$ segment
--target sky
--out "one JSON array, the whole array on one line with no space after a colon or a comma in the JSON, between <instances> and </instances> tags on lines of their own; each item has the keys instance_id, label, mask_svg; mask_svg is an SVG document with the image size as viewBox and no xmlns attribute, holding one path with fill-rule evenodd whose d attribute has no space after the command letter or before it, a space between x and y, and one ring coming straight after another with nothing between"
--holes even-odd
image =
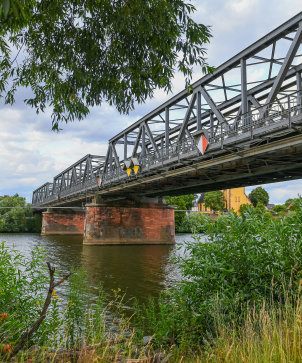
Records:
<instances>
[{"instance_id":1,"label":"sky","mask_svg":"<svg viewBox=\"0 0 302 363\"><path fill-rule=\"evenodd\" d=\"M105 103L100 107L93 108L85 120L62 125L62 129L59 133L51 131L51 113L48 109L43 113L38 114L23 102L28 90L22 90L18 93L15 105L9 106L0 101L0 195L17 193L31 201L32 191L47 181L51 182L56 174L87 154L105 155L109 139L129 125L137 120L183 89L185 84L184 77L176 73L173 82L173 92L167 95L161 90L156 90L153 98L138 106L128 115L121 115L112 107ZM197 10L193 16L195 21L211 26L213 36L210 43L207 47L207 62L216 67L302 10L301 0L197 0L192 2ZM289 198L296 197L302 193L302 180L263 185L270 195L270 203L282 203ZM199 68L195 66L193 80L201 79L202 74ZM245 192L249 193L254 187L248 187Z\"/></svg>"}]
</instances>

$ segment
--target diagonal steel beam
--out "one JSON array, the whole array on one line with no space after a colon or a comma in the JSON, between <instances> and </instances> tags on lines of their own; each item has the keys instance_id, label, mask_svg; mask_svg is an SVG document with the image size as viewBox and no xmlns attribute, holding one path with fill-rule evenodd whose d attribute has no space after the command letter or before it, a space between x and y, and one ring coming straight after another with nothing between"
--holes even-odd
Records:
<instances>
[{"instance_id":1,"label":"diagonal steel beam","mask_svg":"<svg viewBox=\"0 0 302 363\"><path fill-rule=\"evenodd\" d=\"M213 89L213 90L226 88L224 89L234 92L241 93L241 90L234 88L232 88L238 85L230 86L225 86L225 87L213 84L208 84L207 87L212 87Z\"/></svg>"},{"instance_id":2,"label":"diagonal steel beam","mask_svg":"<svg viewBox=\"0 0 302 363\"><path fill-rule=\"evenodd\" d=\"M135 143L132 154L132 156L135 156L136 153L138 148L142 132L142 125L140 125L139 130Z\"/></svg>"},{"instance_id":3,"label":"diagonal steel beam","mask_svg":"<svg viewBox=\"0 0 302 363\"><path fill-rule=\"evenodd\" d=\"M110 145L108 145L108 147L105 159L104 165L101 176L101 179L103 179L103 177L107 170L108 166L109 157L110 149Z\"/></svg>"},{"instance_id":4,"label":"diagonal steel beam","mask_svg":"<svg viewBox=\"0 0 302 363\"><path fill-rule=\"evenodd\" d=\"M299 26L293 41L291 44L283 63L277 76L275 80L271 90L267 98L266 103L266 104L262 109L260 113L261 117L263 117L269 106L267 105L274 101L277 95L289 69L294 58L301 43L302 39L302 21L301 23L300 21Z\"/></svg>"},{"instance_id":5,"label":"diagonal steel beam","mask_svg":"<svg viewBox=\"0 0 302 363\"><path fill-rule=\"evenodd\" d=\"M261 105L257 99L252 95L249 95L248 98L248 100L252 103L255 108L260 108L261 106Z\"/></svg>"},{"instance_id":6,"label":"diagonal steel beam","mask_svg":"<svg viewBox=\"0 0 302 363\"><path fill-rule=\"evenodd\" d=\"M201 85L198 89L199 89L201 93L205 100L208 104L215 115L219 123L220 124L224 125L228 130L229 126L226 121L224 117L220 111L217 107L211 96L209 94Z\"/></svg>"},{"instance_id":7,"label":"diagonal steel beam","mask_svg":"<svg viewBox=\"0 0 302 363\"><path fill-rule=\"evenodd\" d=\"M148 124L147 123L147 122L144 123L145 129L146 131L150 141L152 145L155 152L158 152L158 149L153 137L153 136Z\"/></svg>"},{"instance_id":8,"label":"diagonal steel beam","mask_svg":"<svg viewBox=\"0 0 302 363\"><path fill-rule=\"evenodd\" d=\"M228 100L227 95L225 81L224 75L222 74L221 76L223 88L225 100L226 101Z\"/></svg>"},{"instance_id":9,"label":"diagonal steel beam","mask_svg":"<svg viewBox=\"0 0 302 363\"><path fill-rule=\"evenodd\" d=\"M271 53L270 64L268 78L269 79L271 78L273 63L273 62L275 55L276 42L274 42L272 46L272 51Z\"/></svg>"},{"instance_id":10,"label":"diagonal steel beam","mask_svg":"<svg viewBox=\"0 0 302 363\"><path fill-rule=\"evenodd\" d=\"M282 62L277 60L273 58L266 58L264 57L258 56L254 55L256 56L252 56L252 58L265 61L266 62L271 62L277 64L282 65Z\"/></svg>"}]
</instances>

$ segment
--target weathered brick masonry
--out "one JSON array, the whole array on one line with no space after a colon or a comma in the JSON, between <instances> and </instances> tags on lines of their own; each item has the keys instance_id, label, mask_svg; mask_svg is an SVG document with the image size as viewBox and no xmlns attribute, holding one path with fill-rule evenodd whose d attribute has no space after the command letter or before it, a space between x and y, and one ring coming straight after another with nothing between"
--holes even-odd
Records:
<instances>
[{"instance_id":1,"label":"weathered brick masonry","mask_svg":"<svg viewBox=\"0 0 302 363\"><path fill-rule=\"evenodd\" d=\"M103 206L93 205L87 206L84 239L84 244L171 244L175 242L174 213L174 209L163 205L150 204L144 207Z\"/></svg>"},{"instance_id":2,"label":"weathered brick masonry","mask_svg":"<svg viewBox=\"0 0 302 363\"><path fill-rule=\"evenodd\" d=\"M50 212L48 211L43 213L41 235L71 234L78 234L80 235L84 233L85 216L85 212Z\"/></svg>"}]
</instances>

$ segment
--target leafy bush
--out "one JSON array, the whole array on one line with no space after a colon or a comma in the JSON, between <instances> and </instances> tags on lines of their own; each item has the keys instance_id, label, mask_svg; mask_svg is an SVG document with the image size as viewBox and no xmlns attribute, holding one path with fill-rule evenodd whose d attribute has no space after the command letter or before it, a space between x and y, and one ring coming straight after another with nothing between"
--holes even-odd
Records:
<instances>
[{"instance_id":1,"label":"leafy bush","mask_svg":"<svg viewBox=\"0 0 302 363\"><path fill-rule=\"evenodd\" d=\"M240 215L245 215L243 214L250 210L251 206L248 204L241 204L239 208L239 211Z\"/></svg>"},{"instance_id":2,"label":"leafy bush","mask_svg":"<svg viewBox=\"0 0 302 363\"><path fill-rule=\"evenodd\" d=\"M7 247L3 241L0 247L0 357L5 345L15 346L19 341L23 333L30 328L40 315L47 294L49 283L49 278L43 251L36 246L32 251L31 258L27 260L18 251ZM90 305L88 297L88 288L87 277L83 271L75 271L65 284L64 289L65 299L58 298L61 293L54 291L46 319L42 322L36 333L34 333L28 342L27 347L35 345L53 348L60 346L71 348L85 341L88 345L104 332L104 306L99 295L98 304Z\"/></svg>"},{"instance_id":3,"label":"leafy bush","mask_svg":"<svg viewBox=\"0 0 302 363\"><path fill-rule=\"evenodd\" d=\"M43 256L39 248L35 247L32 252L30 260L26 260L17 250L10 249L2 242L0 249L0 314L5 314L6 319L1 321L0 328L0 342L14 345L20 336L37 318L44 302L45 294L47 290L47 273ZM34 341L40 344L46 339L48 339L50 333L53 327L48 327L42 323L40 338L35 337Z\"/></svg>"},{"instance_id":4,"label":"leafy bush","mask_svg":"<svg viewBox=\"0 0 302 363\"><path fill-rule=\"evenodd\" d=\"M284 205L275 205L273 209L274 212L278 213L282 212L286 212L286 208L288 208Z\"/></svg>"},{"instance_id":5,"label":"leafy bush","mask_svg":"<svg viewBox=\"0 0 302 363\"><path fill-rule=\"evenodd\" d=\"M178 229L178 232L185 233L185 232L192 233L199 233L204 231L205 229L205 225L210 222L210 218L206 215L201 213L195 212L185 215Z\"/></svg>"},{"instance_id":6,"label":"leafy bush","mask_svg":"<svg viewBox=\"0 0 302 363\"><path fill-rule=\"evenodd\" d=\"M294 296L298 290L298 286L302 275L302 203L300 199L299 209L296 214L285 219L272 219L270 213L263 213L261 206L257 208L246 207L242 216L231 213L220 216L215 223L207 223L205 231L207 238L207 244L196 235L194 241L185 243L185 255L175 256L175 261L182 275L182 280L169 290L164 300L158 307L158 313L156 318L151 314L152 320L148 315L147 310L156 311L148 306L139 314L144 316L144 325L146 330L151 325L155 330L149 329L149 333L159 336L162 343L166 341L189 345L199 344L209 333L213 334L216 330L217 322L223 319L226 324L236 321L239 325L247 306L253 306L257 310L266 300L281 305L285 299L285 291Z\"/></svg>"}]
</instances>

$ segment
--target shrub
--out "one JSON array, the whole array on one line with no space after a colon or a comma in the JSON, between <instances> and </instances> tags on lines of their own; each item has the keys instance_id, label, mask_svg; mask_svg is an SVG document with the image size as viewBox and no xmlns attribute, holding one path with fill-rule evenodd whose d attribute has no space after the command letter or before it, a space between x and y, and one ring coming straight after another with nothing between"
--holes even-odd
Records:
<instances>
[{"instance_id":1,"label":"shrub","mask_svg":"<svg viewBox=\"0 0 302 363\"><path fill-rule=\"evenodd\" d=\"M185 342L188 346L198 344L206 338L207 334L214 334L218 321L224 320L225 325L234 322L240 324L247 306L253 306L257 310L265 300L281 305L285 299L284 290L294 296L298 290L299 282L302 276L302 204L300 200L299 208L296 214L285 219L273 220L268 212L263 213L262 208L247 208L241 217L233 213L228 213L219 217L215 223L207 223L205 232L207 236L207 244L196 235L194 241L185 243L185 255L176 255L174 259L182 275L182 280L168 290L166 299L159 305L157 319L153 316L152 321L156 321L154 334L160 336L162 341L176 342L181 345ZM140 313L145 316L144 325L148 327L148 313ZM149 309L147 305L145 312Z\"/></svg>"},{"instance_id":2,"label":"shrub","mask_svg":"<svg viewBox=\"0 0 302 363\"><path fill-rule=\"evenodd\" d=\"M302 266L302 207L300 203L300 210L296 215L285 220L271 220L266 214L262 215L251 209L244 217L229 213L219 218L216 224L207 224L208 243L201 243L196 236L196 241L186 243L186 249L187 253L185 257L177 257L176 261L182 273L184 279L176 290L193 308L198 310L200 305L212 300L218 294L225 307L236 299L240 305L249 302L256 302L272 298L278 300L282 294L283 284L296 286L301 276Z\"/></svg>"},{"instance_id":3,"label":"shrub","mask_svg":"<svg viewBox=\"0 0 302 363\"><path fill-rule=\"evenodd\" d=\"M206 227L205 226L206 224L210 222L210 218L206 215L201 213L195 212L185 215L178 229L178 233L179 232L185 233L183 232L192 233L199 233L204 231Z\"/></svg>"},{"instance_id":4,"label":"shrub","mask_svg":"<svg viewBox=\"0 0 302 363\"><path fill-rule=\"evenodd\" d=\"M0 247L0 357L5 345L15 346L24 332L31 327L40 315L46 297L49 284L49 276L46 268L44 252L36 246L33 250L30 259L26 259L17 250L7 247L3 241ZM50 306L47 312L47 316L27 343L27 347L34 345L56 348L57 346L72 347L84 342L89 344L104 331L104 308L101 302L101 295L96 305L89 304L87 276L83 271L76 271L65 284L64 289L65 300L59 298L58 292L54 291ZM92 322L94 328L91 330Z\"/></svg>"},{"instance_id":5,"label":"shrub","mask_svg":"<svg viewBox=\"0 0 302 363\"><path fill-rule=\"evenodd\" d=\"M251 207L250 204L241 204L239 208L239 214L241 215L245 215L243 214L247 212L250 211Z\"/></svg>"},{"instance_id":6,"label":"shrub","mask_svg":"<svg viewBox=\"0 0 302 363\"><path fill-rule=\"evenodd\" d=\"M0 325L0 342L14 345L20 336L37 318L43 304L47 287L47 273L44 258L39 248L35 247L32 252L30 260L26 260L17 250L9 249L3 242L0 247L0 314L7 314L7 318ZM34 338L35 342L42 343L48 336L53 327L48 330L45 324L41 324L41 339Z\"/></svg>"}]
</instances>

